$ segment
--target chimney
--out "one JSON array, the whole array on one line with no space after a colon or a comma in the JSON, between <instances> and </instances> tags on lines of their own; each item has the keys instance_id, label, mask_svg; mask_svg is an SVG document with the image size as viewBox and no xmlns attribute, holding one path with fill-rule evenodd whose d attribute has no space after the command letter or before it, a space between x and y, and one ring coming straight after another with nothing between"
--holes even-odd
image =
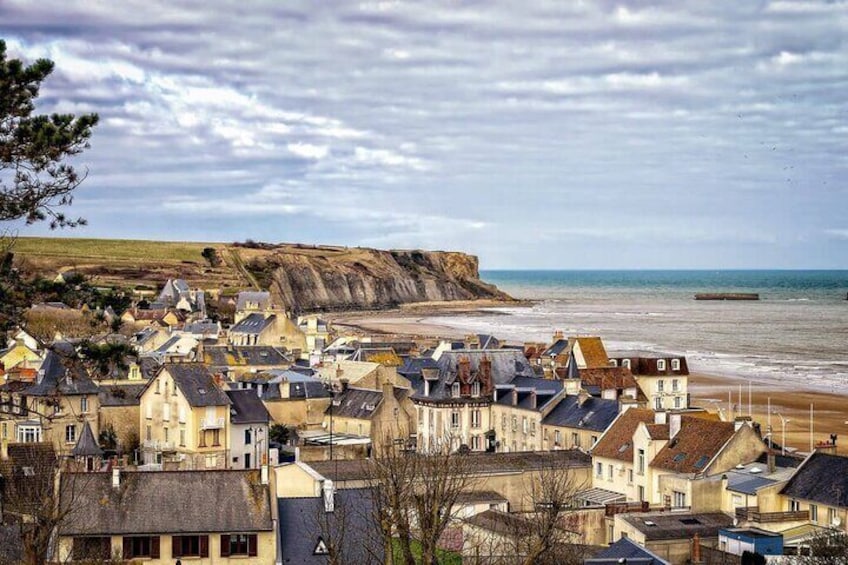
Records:
<instances>
[{"instance_id":1,"label":"chimney","mask_svg":"<svg viewBox=\"0 0 848 565\"><path fill-rule=\"evenodd\" d=\"M334 512L334 496L335 492L334 485L332 480L326 479L323 483L322 487L325 512L330 513Z\"/></svg>"},{"instance_id":2,"label":"chimney","mask_svg":"<svg viewBox=\"0 0 848 565\"><path fill-rule=\"evenodd\" d=\"M112 471L112 488L119 488L121 481L120 472L121 474L120 468L114 467Z\"/></svg>"},{"instance_id":3,"label":"chimney","mask_svg":"<svg viewBox=\"0 0 848 565\"><path fill-rule=\"evenodd\" d=\"M582 407L583 405L591 396L585 389L581 389L578 394L578 397L577 402L578 406Z\"/></svg>"},{"instance_id":4,"label":"chimney","mask_svg":"<svg viewBox=\"0 0 848 565\"><path fill-rule=\"evenodd\" d=\"M463 357L459 359L457 371L457 375L461 383L466 384L470 382L471 374L471 365L470 361L467 357Z\"/></svg>"},{"instance_id":5,"label":"chimney","mask_svg":"<svg viewBox=\"0 0 848 565\"><path fill-rule=\"evenodd\" d=\"M493 381L491 371L492 366L491 359L484 355L479 363L478 370L478 379L481 384L482 391L487 395L491 394L493 389Z\"/></svg>"},{"instance_id":6,"label":"chimney","mask_svg":"<svg viewBox=\"0 0 848 565\"><path fill-rule=\"evenodd\" d=\"M655 424L666 424L668 423L667 418L667 413L664 411L657 411L659 412L655 412L655 416L654 421Z\"/></svg>"},{"instance_id":7,"label":"chimney","mask_svg":"<svg viewBox=\"0 0 848 565\"><path fill-rule=\"evenodd\" d=\"M769 473L774 473L776 466L776 459L775 454L773 449L769 448L767 455L767 459L768 469Z\"/></svg>"},{"instance_id":8,"label":"chimney","mask_svg":"<svg viewBox=\"0 0 848 565\"><path fill-rule=\"evenodd\" d=\"M424 396L426 397L430 395L430 383L428 380L424 380Z\"/></svg>"},{"instance_id":9,"label":"chimney","mask_svg":"<svg viewBox=\"0 0 848 565\"><path fill-rule=\"evenodd\" d=\"M698 533L696 532L693 539L692 544L693 544L692 551L692 562L695 564L701 563L700 537Z\"/></svg>"},{"instance_id":10,"label":"chimney","mask_svg":"<svg viewBox=\"0 0 848 565\"><path fill-rule=\"evenodd\" d=\"M537 408L537 403L538 401L537 397L537 393L535 389L534 388L531 392L531 405L534 410Z\"/></svg>"},{"instance_id":11,"label":"chimney","mask_svg":"<svg viewBox=\"0 0 848 565\"><path fill-rule=\"evenodd\" d=\"M341 391L342 393L347 392L349 385L349 380L345 378L343 378L339 380L341 387Z\"/></svg>"},{"instance_id":12,"label":"chimney","mask_svg":"<svg viewBox=\"0 0 848 565\"><path fill-rule=\"evenodd\" d=\"M737 417L734 422L734 431L737 431L749 422L750 422L750 417L745 416L743 417Z\"/></svg>"},{"instance_id":13,"label":"chimney","mask_svg":"<svg viewBox=\"0 0 848 565\"><path fill-rule=\"evenodd\" d=\"M260 474L260 480L262 485L269 485L269 468L267 464L262 464ZM264 460L264 453L263 458Z\"/></svg>"},{"instance_id":14,"label":"chimney","mask_svg":"<svg viewBox=\"0 0 848 565\"><path fill-rule=\"evenodd\" d=\"M559 340L564 339L564 333L560 330L555 330L555 332L553 336L553 342L555 342Z\"/></svg>"},{"instance_id":15,"label":"chimney","mask_svg":"<svg viewBox=\"0 0 848 565\"><path fill-rule=\"evenodd\" d=\"M512 396L512 404L513 406L517 406L518 402L518 392L514 389L511 390Z\"/></svg>"},{"instance_id":16,"label":"chimney","mask_svg":"<svg viewBox=\"0 0 848 565\"><path fill-rule=\"evenodd\" d=\"M669 415L669 439L674 438L680 430L681 426L681 415L678 413L673 413Z\"/></svg>"}]
</instances>

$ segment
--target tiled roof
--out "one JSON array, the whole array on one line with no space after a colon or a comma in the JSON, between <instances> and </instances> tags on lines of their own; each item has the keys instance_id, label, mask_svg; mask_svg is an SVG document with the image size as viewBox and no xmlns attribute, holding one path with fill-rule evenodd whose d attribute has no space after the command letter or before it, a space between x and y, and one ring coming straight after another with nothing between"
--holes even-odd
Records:
<instances>
[{"instance_id":1,"label":"tiled roof","mask_svg":"<svg viewBox=\"0 0 848 565\"><path fill-rule=\"evenodd\" d=\"M676 539L691 540L697 532L701 538L713 538L718 536L718 530L733 526L734 518L726 514L719 512L693 514L689 513L666 512L664 513L644 513L622 514L621 518L642 533L647 541Z\"/></svg>"},{"instance_id":2,"label":"tiled roof","mask_svg":"<svg viewBox=\"0 0 848 565\"><path fill-rule=\"evenodd\" d=\"M582 383L587 386L598 386L600 390L638 388L637 382L629 369L625 367L596 367L596 368L579 369L579 375Z\"/></svg>"},{"instance_id":3,"label":"tiled roof","mask_svg":"<svg viewBox=\"0 0 848 565\"><path fill-rule=\"evenodd\" d=\"M646 428L651 439L656 440L669 440L670 429L668 424L647 424Z\"/></svg>"},{"instance_id":4,"label":"tiled roof","mask_svg":"<svg viewBox=\"0 0 848 565\"><path fill-rule=\"evenodd\" d=\"M267 424L270 420L270 416L261 399L257 396L256 391L248 389L242 390L230 390L225 392L232 403L231 408L231 423L236 424L263 423Z\"/></svg>"},{"instance_id":5,"label":"tiled roof","mask_svg":"<svg viewBox=\"0 0 848 565\"><path fill-rule=\"evenodd\" d=\"M602 432L614 421L618 414L619 406L616 400L601 399L593 397L586 398L580 405L578 395L570 395L563 398L551 412L542 421L542 425L585 429Z\"/></svg>"},{"instance_id":6,"label":"tiled roof","mask_svg":"<svg viewBox=\"0 0 848 565\"><path fill-rule=\"evenodd\" d=\"M587 368L596 368L609 366L609 359L602 341L601 337L571 337L568 341L578 343Z\"/></svg>"},{"instance_id":7,"label":"tiled roof","mask_svg":"<svg viewBox=\"0 0 848 565\"><path fill-rule=\"evenodd\" d=\"M630 408L618 418L601 438L592 450L593 456L633 462L633 448L632 441L634 433L640 423L650 424L654 423L654 413L650 410Z\"/></svg>"},{"instance_id":8,"label":"tiled roof","mask_svg":"<svg viewBox=\"0 0 848 565\"><path fill-rule=\"evenodd\" d=\"M206 364L216 367L255 366L282 367L287 366L292 362L283 352L273 346L208 346L203 349L204 360Z\"/></svg>"},{"instance_id":9,"label":"tiled roof","mask_svg":"<svg viewBox=\"0 0 848 565\"><path fill-rule=\"evenodd\" d=\"M100 386L99 399L101 407L138 406L140 403L139 395L146 387L146 383L140 384L120 384L110 385L104 384Z\"/></svg>"},{"instance_id":10,"label":"tiled roof","mask_svg":"<svg viewBox=\"0 0 848 565\"><path fill-rule=\"evenodd\" d=\"M230 328L230 333L259 334L276 321L276 315L271 315L266 317L261 313L252 313L242 319Z\"/></svg>"},{"instance_id":11,"label":"tiled roof","mask_svg":"<svg viewBox=\"0 0 848 565\"><path fill-rule=\"evenodd\" d=\"M357 419L370 420L377 408L383 400L383 393L380 391L352 388L348 388L347 390L336 397L328 408L326 413L339 417L353 418Z\"/></svg>"},{"instance_id":12,"label":"tiled roof","mask_svg":"<svg viewBox=\"0 0 848 565\"><path fill-rule=\"evenodd\" d=\"M708 463L714 458L735 433L734 423L707 420L695 417L682 416L680 429L657 454L651 462L651 467L682 473L703 473Z\"/></svg>"},{"instance_id":13,"label":"tiled roof","mask_svg":"<svg viewBox=\"0 0 848 565\"><path fill-rule=\"evenodd\" d=\"M620 563L626 563L629 565L670 565L669 562L659 557L643 547L637 544L628 538L622 538L597 554L592 558L585 560L585 565L616 565Z\"/></svg>"},{"instance_id":14,"label":"tiled roof","mask_svg":"<svg viewBox=\"0 0 848 565\"><path fill-rule=\"evenodd\" d=\"M781 492L784 496L818 503L829 506L841 508L848 508L848 457L814 452L797 470Z\"/></svg>"},{"instance_id":15,"label":"tiled roof","mask_svg":"<svg viewBox=\"0 0 848 565\"><path fill-rule=\"evenodd\" d=\"M224 471L184 471L120 472L120 487L112 487L112 473L70 473L62 475L61 508L73 504L84 520L64 520L59 527L59 535L70 536L93 535L214 533L272 531L269 486L261 484L258 470L228 470Z\"/></svg>"},{"instance_id":16,"label":"tiled roof","mask_svg":"<svg viewBox=\"0 0 848 565\"><path fill-rule=\"evenodd\" d=\"M167 371L171 376L179 389L191 406L197 407L230 405L230 401L226 394L218 386L208 368L204 365L196 363L177 363L164 365L162 370Z\"/></svg>"},{"instance_id":17,"label":"tiled roof","mask_svg":"<svg viewBox=\"0 0 848 565\"><path fill-rule=\"evenodd\" d=\"M258 292L249 291L239 292L237 297L236 310L241 311L246 309L249 302L258 304L258 309L263 310L270 308L271 304L271 297L269 292L262 291Z\"/></svg>"}]
</instances>

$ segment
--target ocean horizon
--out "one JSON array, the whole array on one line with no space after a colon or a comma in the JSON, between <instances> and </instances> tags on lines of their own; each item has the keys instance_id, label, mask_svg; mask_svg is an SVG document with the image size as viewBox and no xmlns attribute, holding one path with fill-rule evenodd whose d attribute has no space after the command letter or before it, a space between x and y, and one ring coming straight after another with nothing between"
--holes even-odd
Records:
<instances>
[{"instance_id":1,"label":"ocean horizon","mask_svg":"<svg viewBox=\"0 0 848 565\"><path fill-rule=\"evenodd\" d=\"M549 341L555 330L571 335L600 335L609 350L644 350L687 355L691 372L732 375L775 386L798 387L827 392L848 393L848 270L805 269L601 270L533 270L481 270L481 278L516 298L533 301L531 305L509 306L487 309L493 316L468 315L431 317L428 321L470 332L485 332L510 341ZM695 301L694 294L704 292L743 292L760 294L759 301Z\"/></svg>"}]
</instances>

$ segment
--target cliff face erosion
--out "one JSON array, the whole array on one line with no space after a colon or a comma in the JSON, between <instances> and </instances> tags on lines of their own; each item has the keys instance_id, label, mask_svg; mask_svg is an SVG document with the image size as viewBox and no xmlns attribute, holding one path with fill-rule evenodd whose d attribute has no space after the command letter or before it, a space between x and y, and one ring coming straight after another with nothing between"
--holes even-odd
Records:
<instances>
[{"instance_id":1,"label":"cliff face erosion","mask_svg":"<svg viewBox=\"0 0 848 565\"><path fill-rule=\"evenodd\" d=\"M483 298L510 300L509 296L479 278L477 258L463 253L435 251L385 251L361 248L277 248L261 257L257 257L245 267L254 274L262 286L267 286L282 304L297 311L373 309L386 308L412 302L466 300Z\"/></svg>"}]
</instances>

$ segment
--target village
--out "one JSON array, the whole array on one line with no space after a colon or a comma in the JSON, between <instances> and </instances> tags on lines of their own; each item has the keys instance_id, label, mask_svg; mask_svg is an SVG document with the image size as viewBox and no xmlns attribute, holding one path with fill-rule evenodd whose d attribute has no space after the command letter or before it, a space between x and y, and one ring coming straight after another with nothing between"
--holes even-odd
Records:
<instances>
[{"instance_id":1,"label":"village","mask_svg":"<svg viewBox=\"0 0 848 565\"><path fill-rule=\"evenodd\" d=\"M825 448L804 454L780 444L780 438L743 413L714 412L690 406L687 358L644 351L610 351L599 336L553 335L548 343L506 344L491 335L468 335L464 341L340 332L318 314L295 316L275 304L269 291L243 291L215 302L232 307L232 321L209 318L207 293L173 278L154 296L134 302L119 315L111 307L88 313L110 329L84 343L60 334L48 345L21 328L11 332L0 357L0 408L2 541L10 563L43 543L50 562L205 563L394 563L393 542L406 531L417 551L429 551L443 563L737 563L755 553L771 560L807 555L821 539L845 531L848 514L848 460ZM381 525L381 506L418 501L439 484L451 486L428 502L440 517L431 529L414 510L405 524ZM85 363L93 345L109 345L119 354L109 362ZM33 311L64 314L73 308L63 303L33 304ZM386 498L392 478L399 483L394 497ZM439 462L407 467L414 458Z\"/></svg>"}]
</instances>

